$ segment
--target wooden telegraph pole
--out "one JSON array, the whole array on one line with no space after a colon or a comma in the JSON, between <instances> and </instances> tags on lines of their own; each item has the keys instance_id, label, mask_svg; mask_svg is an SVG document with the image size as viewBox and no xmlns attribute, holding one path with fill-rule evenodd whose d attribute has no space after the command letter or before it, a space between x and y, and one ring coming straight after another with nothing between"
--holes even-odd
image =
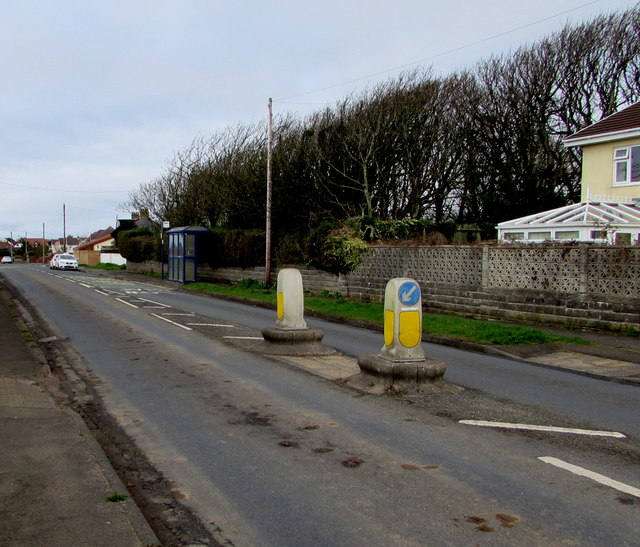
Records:
<instances>
[{"instance_id":1,"label":"wooden telegraph pole","mask_svg":"<svg viewBox=\"0 0 640 547\"><path fill-rule=\"evenodd\" d=\"M64 245L63 252L65 252L66 254L67 248L66 227L66 204L63 203L63 235Z\"/></svg>"},{"instance_id":2,"label":"wooden telegraph pole","mask_svg":"<svg viewBox=\"0 0 640 547\"><path fill-rule=\"evenodd\" d=\"M272 221L271 217L272 203L272 158L273 136L272 105L272 98L269 98L268 107L268 123L267 146L267 184L266 207L266 225L265 229L266 233L265 248L266 246L265 259L265 284L269 286L271 279L271 225Z\"/></svg>"}]
</instances>

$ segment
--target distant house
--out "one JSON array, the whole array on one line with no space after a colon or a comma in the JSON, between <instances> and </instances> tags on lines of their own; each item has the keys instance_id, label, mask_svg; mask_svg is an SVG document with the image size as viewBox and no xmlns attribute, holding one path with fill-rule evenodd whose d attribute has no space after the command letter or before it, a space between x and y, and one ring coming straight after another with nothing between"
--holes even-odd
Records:
<instances>
[{"instance_id":1,"label":"distant house","mask_svg":"<svg viewBox=\"0 0 640 547\"><path fill-rule=\"evenodd\" d=\"M500 223L497 227L499 240L523 240L530 241L571 240L627 244L640 244L640 101L575 133L564 140L565 147L581 146L583 151L580 203Z\"/></svg>"},{"instance_id":2,"label":"distant house","mask_svg":"<svg viewBox=\"0 0 640 547\"><path fill-rule=\"evenodd\" d=\"M69 252L73 253L75 249L81 242L79 238L71 236L67 236L66 238L61 238L54 240L50 241L50 249L52 253L56 253Z\"/></svg>"},{"instance_id":3,"label":"distant house","mask_svg":"<svg viewBox=\"0 0 640 547\"><path fill-rule=\"evenodd\" d=\"M90 266L94 266L102 262L107 262L117 264L126 264L126 260L115 250L115 239L106 231L97 232L98 236L80 245L75 249L74 253L77 258L79 263Z\"/></svg>"},{"instance_id":4,"label":"distant house","mask_svg":"<svg viewBox=\"0 0 640 547\"><path fill-rule=\"evenodd\" d=\"M0 240L0 256L3 256L12 254L13 248L13 244L8 240Z\"/></svg>"},{"instance_id":5,"label":"distant house","mask_svg":"<svg viewBox=\"0 0 640 547\"><path fill-rule=\"evenodd\" d=\"M47 245L48 244L46 240L47 239L39 238L21 238L20 242L24 243L25 242L27 243L29 247L35 248L40 247L43 245Z\"/></svg>"}]
</instances>

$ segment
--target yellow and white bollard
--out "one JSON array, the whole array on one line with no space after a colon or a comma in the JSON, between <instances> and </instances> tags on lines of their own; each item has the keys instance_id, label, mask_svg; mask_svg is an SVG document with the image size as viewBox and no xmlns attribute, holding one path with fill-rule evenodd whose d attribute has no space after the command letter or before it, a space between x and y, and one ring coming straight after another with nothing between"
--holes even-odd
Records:
<instances>
[{"instance_id":1,"label":"yellow and white bollard","mask_svg":"<svg viewBox=\"0 0 640 547\"><path fill-rule=\"evenodd\" d=\"M408 278L394 278L387 283L385 294L384 317L384 345L378 355L363 355L358 358L358 363L361 373L348 379L347 384L358 389L362 389L371 393L398 392L410 392L421 389L422 384L435 384L441 382L447 366L442 362L426 358L421 346L422 332L422 299L420 287L416 281Z\"/></svg>"},{"instance_id":2,"label":"yellow and white bollard","mask_svg":"<svg viewBox=\"0 0 640 547\"><path fill-rule=\"evenodd\" d=\"M421 346L422 330L422 301L420 287L415 280L407 278L393 278L387 284L385 292L384 317L384 345L380 353L381 357L393 361L421 361L425 359L424 351Z\"/></svg>"},{"instance_id":3,"label":"yellow and white bollard","mask_svg":"<svg viewBox=\"0 0 640 547\"><path fill-rule=\"evenodd\" d=\"M279 272L277 280L277 318L275 328L265 328L261 330L264 341L260 348L262 352L273 355L318 356L329 355L335 353L334 349L321 344L324 333L318 329L308 329L304 317L304 299L302 275L299 270L292 268L286 268Z\"/></svg>"},{"instance_id":4,"label":"yellow and white bollard","mask_svg":"<svg viewBox=\"0 0 640 547\"><path fill-rule=\"evenodd\" d=\"M303 283L301 274L299 270L292 268L284 268L278 273L277 282L277 315L276 328L285 329L294 329L298 330L308 328L304 319L304 304Z\"/></svg>"}]
</instances>

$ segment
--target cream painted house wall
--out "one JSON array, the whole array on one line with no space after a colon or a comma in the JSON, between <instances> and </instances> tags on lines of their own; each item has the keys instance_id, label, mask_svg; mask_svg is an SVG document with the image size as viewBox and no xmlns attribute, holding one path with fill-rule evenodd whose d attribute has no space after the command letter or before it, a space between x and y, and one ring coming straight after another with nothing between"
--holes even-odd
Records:
<instances>
[{"instance_id":1,"label":"cream painted house wall","mask_svg":"<svg viewBox=\"0 0 640 547\"><path fill-rule=\"evenodd\" d=\"M640 145L640 137L625 139L593 144L583 144L581 195L581 201L630 201L630 198L640 198L640 183L619 185L614 185L614 150L625 146Z\"/></svg>"},{"instance_id":2,"label":"cream painted house wall","mask_svg":"<svg viewBox=\"0 0 640 547\"><path fill-rule=\"evenodd\" d=\"M100 242L93 246L93 250L96 251L100 251L106 248L111 248L115 245L115 241L112 237L111 239L104 241Z\"/></svg>"}]
</instances>

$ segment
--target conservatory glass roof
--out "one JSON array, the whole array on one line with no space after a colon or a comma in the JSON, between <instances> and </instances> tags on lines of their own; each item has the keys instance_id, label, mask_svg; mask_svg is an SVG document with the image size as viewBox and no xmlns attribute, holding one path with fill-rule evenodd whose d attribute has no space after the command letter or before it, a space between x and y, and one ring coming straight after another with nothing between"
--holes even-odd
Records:
<instances>
[{"instance_id":1,"label":"conservatory glass roof","mask_svg":"<svg viewBox=\"0 0 640 547\"><path fill-rule=\"evenodd\" d=\"M500 223L496 226L502 229L519 227L523 228L528 227L592 225L610 224L615 225L640 225L640 207L635 204L592 202L582 202Z\"/></svg>"}]
</instances>

